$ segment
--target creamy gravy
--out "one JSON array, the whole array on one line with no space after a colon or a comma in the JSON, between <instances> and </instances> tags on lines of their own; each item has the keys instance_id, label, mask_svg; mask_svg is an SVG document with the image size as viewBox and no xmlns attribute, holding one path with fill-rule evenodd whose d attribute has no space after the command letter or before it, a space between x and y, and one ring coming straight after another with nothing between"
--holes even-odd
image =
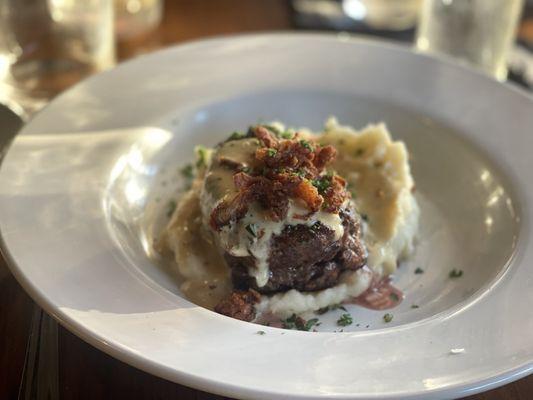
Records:
<instances>
[{"instance_id":1,"label":"creamy gravy","mask_svg":"<svg viewBox=\"0 0 533 400\"><path fill-rule=\"evenodd\" d=\"M213 241L210 233L202 222L202 215L200 207L198 182L195 182L192 189L182 197L160 241L163 251L167 249L173 252L179 273L185 280L180 288L188 299L202 306L212 309L220 300L228 295L231 291L230 272L225 263L218 248Z\"/></svg>"}]
</instances>

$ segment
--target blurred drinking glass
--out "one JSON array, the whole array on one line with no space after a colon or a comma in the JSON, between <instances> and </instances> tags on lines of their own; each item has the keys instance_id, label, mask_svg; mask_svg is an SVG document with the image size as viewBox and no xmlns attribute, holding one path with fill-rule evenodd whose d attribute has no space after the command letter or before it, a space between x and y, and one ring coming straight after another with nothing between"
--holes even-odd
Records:
<instances>
[{"instance_id":1,"label":"blurred drinking glass","mask_svg":"<svg viewBox=\"0 0 533 400\"><path fill-rule=\"evenodd\" d=\"M117 35L120 40L127 39L144 34L156 28L161 22L163 11L163 0L114 0L115 10L115 27Z\"/></svg>"},{"instance_id":2,"label":"blurred drinking glass","mask_svg":"<svg viewBox=\"0 0 533 400\"><path fill-rule=\"evenodd\" d=\"M416 23L421 3L422 0L343 0L342 4L343 10L348 16L356 20L360 20L370 27L376 29L383 30L398 31L410 29L414 27Z\"/></svg>"},{"instance_id":3,"label":"blurred drinking glass","mask_svg":"<svg viewBox=\"0 0 533 400\"><path fill-rule=\"evenodd\" d=\"M425 0L423 4L417 32L416 45L418 50L449 55L470 63L499 80L505 80L507 76L507 55L511 46L514 42L517 26L524 0Z\"/></svg>"},{"instance_id":4,"label":"blurred drinking glass","mask_svg":"<svg viewBox=\"0 0 533 400\"><path fill-rule=\"evenodd\" d=\"M21 107L27 115L39 109L49 100L57 94L89 74L111 67L115 61L115 55L113 21L113 3L109 0L0 0L0 100L16 107Z\"/></svg>"}]
</instances>

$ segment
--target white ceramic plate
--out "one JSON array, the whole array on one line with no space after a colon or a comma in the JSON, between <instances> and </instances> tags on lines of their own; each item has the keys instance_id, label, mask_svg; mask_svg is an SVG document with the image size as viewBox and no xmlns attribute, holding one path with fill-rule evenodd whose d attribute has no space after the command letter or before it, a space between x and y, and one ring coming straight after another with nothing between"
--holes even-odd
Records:
<instances>
[{"instance_id":1,"label":"white ceramic plate","mask_svg":"<svg viewBox=\"0 0 533 400\"><path fill-rule=\"evenodd\" d=\"M533 199L533 102L525 95L477 73L397 47L340 36L275 34L207 40L165 50L133 61L81 83L52 102L23 129L5 159L0 172L0 224L4 248L12 262L12 271L31 296L59 321L88 342L122 360L151 373L192 387L240 398L450 398L485 390L525 376L533 370L533 247L529 240ZM190 159L193 144L213 144L232 131L262 120L280 119L291 125L319 128L328 115L336 114L341 122L360 127L371 121L386 120L394 136L405 141L412 154L412 168L422 209L420 244L415 259L401 268L395 283L408 295L389 324L383 323L383 313L351 308L356 322L348 333L286 331L237 321L200 308L181 297L176 281L155 258L150 246L154 235L153 222L161 213L162 198L177 189L176 168ZM453 267L464 270L464 277L452 280L447 275ZM326 316L323 331L331 330L336 316ZM423 267L425 274L414 274L415 267Z\"/></svg>"}]
</instances>

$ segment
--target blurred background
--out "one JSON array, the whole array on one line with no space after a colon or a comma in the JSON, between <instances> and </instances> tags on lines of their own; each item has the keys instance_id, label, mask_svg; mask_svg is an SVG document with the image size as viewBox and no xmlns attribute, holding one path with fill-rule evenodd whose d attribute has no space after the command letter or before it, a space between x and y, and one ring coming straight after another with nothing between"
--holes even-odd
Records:
<instances>
[{"instance_id":1,"label":"blurred background","mask_svg":"<svg viewBox=\"0 0 533 400\"><path fill-rule=\"evenodd\" d=\"M454 58L502 81L509 79L525 88L531 88L533 81L533 0L165 0L0 0L0 100L25 118L41 108L52 98L81 79L135 56L188 40L216 35L273 30L309 30L346 32L400 42L414 46L417 50Z\"/></svg>"}]
</instances>

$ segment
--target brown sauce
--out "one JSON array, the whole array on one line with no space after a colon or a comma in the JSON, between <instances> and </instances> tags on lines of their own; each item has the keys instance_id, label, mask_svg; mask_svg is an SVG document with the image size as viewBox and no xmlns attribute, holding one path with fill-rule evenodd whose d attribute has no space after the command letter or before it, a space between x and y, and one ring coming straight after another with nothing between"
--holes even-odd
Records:
<instances>
[{"instance_id":1,"label":"brown sauce","mask_svg":"<svg viewBox=\"0 0 533 400\"><path fill-rule=\"evenodd\" d=\"M399 305L402 301L404 297L402 291L392 285L390 276L378 280L374 280L369 288L359 296L344 303L355 304L373 310L384 310L393 308Z\"/></svg>"}]
</instances>

